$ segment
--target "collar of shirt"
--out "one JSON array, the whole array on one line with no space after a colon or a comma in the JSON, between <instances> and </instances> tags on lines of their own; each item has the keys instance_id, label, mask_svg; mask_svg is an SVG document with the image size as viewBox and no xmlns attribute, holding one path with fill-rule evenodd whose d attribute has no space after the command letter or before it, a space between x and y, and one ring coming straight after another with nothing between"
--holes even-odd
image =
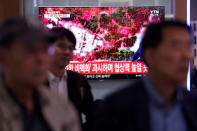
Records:
<instances>
[{"instance_id":1,"label":"collar of shirt","mask_svg":"<svg viewBox=\"0 0 197 131\"><path fill-rule=\"evenodd\" d=\"M65 69L63 76L60 78L55 76L52 72L48 72L48 80L51 81L59 81L63 79L64 80L68 79L67 78L67 71Z\"/></svg>"},{"instance_id":2,"label":"collar of shirt","mask_svg":"<svg viewBox=\"0 0 197 131\"><path fill-rule=\"evenodd\" d=\"M157 91L154 87L152 83L151 84L151 80L148 77L148 76L144 77L143 79L145 86L146 91L147 91L150 102L156 106L162 108L166 108L168 105L167 104ZM177 87L176 94L174 95L176 95L174 100L173 105L177 104L181 102L183 98L182 88L181 87Z\"/></svg>"}]
</instances>

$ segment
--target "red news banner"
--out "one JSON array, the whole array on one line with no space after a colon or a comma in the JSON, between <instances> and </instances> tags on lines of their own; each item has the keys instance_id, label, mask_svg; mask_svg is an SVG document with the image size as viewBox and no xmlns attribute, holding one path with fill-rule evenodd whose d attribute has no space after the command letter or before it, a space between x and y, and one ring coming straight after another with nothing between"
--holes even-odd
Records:
<instances>
[{"instance_id":1,"label":"red news banner","mask_svg":"<svg viewBox=\"0 0 197 131\"><path fill-rule=\"evenodd\" d=\"M77 72L79 72L81 74L144 74L148 72L147 68L144 64L143 62L71 62L66 68L67 70L71 70Z\"/></svg>"}]
</instances>

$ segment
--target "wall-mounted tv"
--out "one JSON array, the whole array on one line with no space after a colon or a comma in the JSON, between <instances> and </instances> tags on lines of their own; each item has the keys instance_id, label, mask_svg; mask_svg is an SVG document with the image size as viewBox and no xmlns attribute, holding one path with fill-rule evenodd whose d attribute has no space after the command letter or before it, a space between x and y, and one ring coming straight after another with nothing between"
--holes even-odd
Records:
<instances>
[{"instance_id":1,"label":"wall-mounted tv","mask_svg":"<svg viewBox=\"0 0 197 131\"><path fill-rule=\"evenodd\" d=\"M60 27L64 27L72 31L77 39L76 50L74 51L74 55L73 59L70 63L65 69L76 71L80 73L85 75L88 79L101 78L136 78L147 72L147 67L140 60L140 51L139 47L141 38L146 25L152 22L160 22L164 20L164 13L165 11L163 6L153 6L149 7L39 7L39 17L47 28Z\"/></svg>"}]
</instances>

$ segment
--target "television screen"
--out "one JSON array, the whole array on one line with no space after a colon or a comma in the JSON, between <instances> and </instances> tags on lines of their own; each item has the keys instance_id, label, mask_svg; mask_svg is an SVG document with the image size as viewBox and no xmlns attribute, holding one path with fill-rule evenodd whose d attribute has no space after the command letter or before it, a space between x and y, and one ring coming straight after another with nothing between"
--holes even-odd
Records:
<instances>
[{"instance_id":1,"label":"television screen","mask_svg":"<svg viewBox=\"0 0 197 131\"><path fill-rule=\"evenodd\" d=\"M80 73L85 75L88 79L101 78L136 78L142 75L147 73L147 68L141 60L140 55L140 41L143 35L144 30L146 29L146 25L153 22L160 22L164 20L164 13L165 11L163 6L154 6L152 7L39 7L39 17L47 28L60 27L64 27L72 31L77 39L77 43L74 51L74 55L73 59L70 63L66 68L68 70L72 70Z\"/></svg>"}]
</instances>

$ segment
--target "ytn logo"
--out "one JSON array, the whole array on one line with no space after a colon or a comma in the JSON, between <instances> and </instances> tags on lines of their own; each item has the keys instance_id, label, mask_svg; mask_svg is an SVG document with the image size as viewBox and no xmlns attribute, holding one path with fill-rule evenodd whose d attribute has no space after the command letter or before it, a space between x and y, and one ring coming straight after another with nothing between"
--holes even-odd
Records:
<instances>
[{"instance_id":1,"label":"ytn logo","mask_svg":"<svg viewBox=\"0 0 197 131\"><path fill-rule=\"evenodd\" d=\"M154 16L158 16L160 12L158 11L160 10L151 10L151 14L149 15Z\"/></svg>"}]
</instances>

